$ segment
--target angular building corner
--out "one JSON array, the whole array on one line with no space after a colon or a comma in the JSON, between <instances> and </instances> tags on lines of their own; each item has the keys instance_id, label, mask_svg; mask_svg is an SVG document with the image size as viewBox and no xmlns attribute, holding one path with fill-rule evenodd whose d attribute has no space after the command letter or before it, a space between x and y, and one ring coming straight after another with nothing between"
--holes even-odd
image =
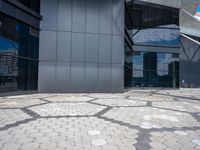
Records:
<instances>
[{"instance_id":1,"label":"angular building corner","mask_svg":"<svg viewBox=\"0 0 200 150\"><path fill-rule=\"evenodd\" d=\"M200 87L200 29L200 24L198 19L199 13L198 5L200 4L200 0L8 0L0 0L0 91L33 90L41 92L123 92L125 88L161 87L162 88L196 88Z\"/></svg>"}]
</instances>

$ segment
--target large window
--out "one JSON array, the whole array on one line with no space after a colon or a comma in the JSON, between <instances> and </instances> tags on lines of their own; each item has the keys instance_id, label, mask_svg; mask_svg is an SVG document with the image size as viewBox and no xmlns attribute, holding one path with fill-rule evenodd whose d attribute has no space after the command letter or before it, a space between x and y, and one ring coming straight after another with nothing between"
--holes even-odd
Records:
<instances>
[{"instance_id":1,"label":"large window","mask_svg":"<svg viewBox=\"0 0 200 150\"><path fill-rule=\"evenodd\" d=\"M134 23L134 28L148 28L158 26L175 24L175 25L179 26L179 10L174 8L166 7L160 7L156 5L151 7L149 6L142 5L138 5L134 4L132 7L133 7L132 11Z\"/></svg>"},{"instance_id":2,"label":"large window","mask_svg":"<svg viewBox=\"0 0 200 150\"><path fill-rule=\"evenodd\" d=\"M165 53L151 52L135 52L135 53L132 58L133 60L133 68L132 66L133 80L132 85L138 87L136 86L143 87L179 87L179 64L178 55L176 54Z\"/></svg>"},{"instance_id":3,"label":"large window","mask_svg":"<svg viewBox=\"0 0 200 150\"><path fill-rule=\"evenodd\" d=\"M177 48L180 47L179 42L179 27L171 25L167 25L165 26L154 28L139 29L141 30L138 33L133 36L133 40L135 44L135 45L148 46L160 46L169 47L173 47Z\"/></svg>"},{"instance_id":4,"label":"large window","mask_svg":"<svg viewBox=\"0 0 200 150\"><path fill-rule=\"evenodd\" d=\"M180 46L179 43L179 10L174 8L167 7L158 5L147 5L142 5L136 4L133 0L133 4L128 5L131 16L132 22L126 21L126 26L128 23L128 29L132 30L134 46L133 47L134 51L131 52L130 47L126 42L125 44L125 75L124 73L125 81L125 87L179 87L179 56L177 53ZM166 50L170 51L175 53L167 53Z\"/></svg>"},{"instance_id":5,"label":"large window","mask_svg":"<svg viewBox=\"0 0 200 150\"><path fill-rule=\"evenodd\" d=\"M158 6L152 7L140 5L134 5L133 8L134 19L133 32L133 40L135 45L150 46L155 46L176 47L180 47L179 44L179 10L178 10L174 8L170 8L166 7L160 8Z\"/></svg>"},{"instance_id":6,"label":"large window","mask_svg":"<svg viewBox=\"0 0 200 150\"><path fill-rule=\"evenodd\" d=\"M38 53L39 45L38 30L35 29L25 24L14 19L3 14L0 14L0 91L21 90L36 90L37 88L38 61Z\"/></svg>"}]
</instances>

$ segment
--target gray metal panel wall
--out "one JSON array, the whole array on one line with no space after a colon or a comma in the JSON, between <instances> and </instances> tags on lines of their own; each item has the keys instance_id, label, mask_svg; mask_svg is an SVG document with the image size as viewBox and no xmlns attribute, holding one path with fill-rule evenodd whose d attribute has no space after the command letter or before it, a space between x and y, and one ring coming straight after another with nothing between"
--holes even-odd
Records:
<instances>
[{"instance_id":1,"label":"gray metal panel wall","mask_svg":"<svg viewBox=\"0 0 200 150\"><path fill-rule=\"evenodd\" d=\"M122 0L46 0L41 0L41 14L44 18L41 22L40 43L40 49L39 78L38 88L39 92L123 92L124 85L124 72L123 68L124 62L124 1Z\"/></svg>"},{"instance_id":2,"label":"gray metal panel wall","mask_svg":"<svg viewBox=\"0 0 200 150\"><path fill-rule=\"evenodd\" d=\"M199 88L200 86L200 45L190 40L185 38L186 37L181 37L181 43L182 49L181 47L180 62L180 86L183 88Z\"/></svg>"}]
</instances>

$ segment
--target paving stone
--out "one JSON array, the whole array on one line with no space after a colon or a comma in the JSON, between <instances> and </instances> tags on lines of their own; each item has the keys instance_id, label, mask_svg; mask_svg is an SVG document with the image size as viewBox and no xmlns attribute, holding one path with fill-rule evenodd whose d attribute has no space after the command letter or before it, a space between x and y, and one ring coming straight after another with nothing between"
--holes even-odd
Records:
<instances>
[{"instance_id":1,"label":"paving stone","mask_svg":"<svg viewBox=\"0 0 200 150\"><path fill-rule=\"evenodd\" d=\"M165 150L163 149L167 148L164 144L157 142L151 142L150 145L153 149Z\"/></svg>"},{"instance_id":2,"label":"paving stone","mask_svg":"<svg viewBox=\"0 0 200 150\"><path fill-rule=\"evenodd\" d=\"M192 142L197 145L200 146L200 139L193 139Z\"/></svg>"},{"instance_id":3,"label":"paving stone","mask_svg":"<svg viewBox=\"0 0 200 150\"><path fill-rule=\"evenodd\" d=\"M18 109L0 109L0 128L10 124L13 124L19 121L26 120L24 119L32 118L31 116Z\"/></svg>"},{"instance_id":4,"label":"paving stone","mask_svg":"<svg viewBox=\"0 0 200 150\"><path fill-rule=\"evenodd\" d=\"M101 133L101 131L95 130L92 130L88 131L88 134L91 135L100 135Z\"/></svg>"},{"instance_id":5,"label":"paving stone","mask_svg":"<svg viewBox=\"0 0 200 150\"><path fill-rule=\"evenodd\" d=\"M107 144L107 143L105 139L95 139L97 140L92 140L91 143L96 146L102 146Z\"/></svg>"},{"instance_id":6,"label":"paving stone","mask_svg":"<svg viewBox=\"0 0 200 150\"><path fill-rule=\"evenodd\" d=\"M175 134L176 132L176 134L185 136L189 134L183 131L174 131Z\"/></svg>"},{"instance_id":7,"label":"paving stone","mask_svg":"<svg viewBox=\"0 0 200 150\"><path fill-rule=\"evenodd\" d=\"M195 147L197 147L199 143L200 145L200 140L192 138L192 135L198 135L200 138L200 130L193 131L188 130L184 131L178 131L172 132L168 131L160 132L152 132L151 134L152 136L150 138L152 142L157 142L166 146L167 148L165 149L171 149L188 150L192 150L192 149L196 150ZM160 140L159 142L159 139L163 139L165 140Z\"/></svg>"},{"instance_id":8,"label":"paving stone","mask_svg":"<svg viewBox=\"0 0 200 150\"><path fill-rule=\"evenodd\" d=\"M200 124L191 114L187 113L180 112L181 115L179 115L175 114L176 111L169 110L165 110L165 112L161 112L160 110L162 109L148 107L144 107L144 110L140 112L141 108L136 107L134 108L114 108L110 110L103 115L105 117L126 123L128 123L135 126L140 126L143 128L159 128L164 127L168 128L179 127L192 127L196 126L200 127ZM142 125L142 122L147 122L147 120L153 126Z\"/></svg>"},{"instance_id":9,"label":"paving stone","mask_svg":"<svg viewBox=\"0 0 200 150\"><path fill-rule=\"evenodd\" d=\"M22 146L23 150L27 147L33 147L33 149L44 150L42 149L53 150L62 149L66 148L68 150L75 149L77 150L84 149L85 146L89 149L93 149L97 150L92 146L100 147L107 144L112 147L116 147L119 149L123 149L123 145L134 148L133 143L136 143L136 141L138 130L134 129L130 129L126 127L96 118L97 117L81 118L72 117L70 118L50 118L38 119L16 127L11 128L5 131L0 131L0 135L4 135L9 134L9 137L0 136L0 141L2 141L3 149L11 143L15 143ZM39 125L45 126L48 130L38 130ZM64 132L60 132L59 128L64 128ZM19 130L26 130L23 132L16 132ZM55 129L55 125L59 125ZM29 131L24 129L29 128ZM114 132L117 130L118 132ZM6 140L9 139L9 141Z\"/></svg>"},{"instance_id":10,"label":"paving stone","mask_svg":"<svg viewBox=\"0 0 200 150\"><path fill-rule=\"evenodd\" d=\"M200 110L200 104L194 103L190 103L190 101L186 102L154 102L153 101L152 106L156 107L169 109L174 110L182 111L191 112L199 112Z\"/></svg>"},{"instance_id":11,"label":"paving stone","mask_svg":"<svg viewBox=\"0 0 200 150\"><path fill-rule=\"evenodd\" d=\"M84 102L89 101L95 99L90 97L85 96L82 94L59 94L61 95L56 95L49 97L43 99L53 102L73 102L82 101Z\"/></svg>"},{"instance_id":12,"label":"paving stone","mask_svg":"<svg viewBox=\"0 0 200 150\"><path fill-rule=\"evenodd\" d=\"M40 104L44 104L45 102L39 99L13 99L15 98L9 99L5 99L5 98L2 100L0 100L0 108L24 108L22 107L32 106Z\"/></svg>"},{"instance_id":13,"label":"paving stone","mask_svg":"<svg viewBox=\"0 0 200 150\"><path fill-rule=\"evenodd\" d=\"M194 99L200 99L200 90L179 90L131 90L125 93L109 94L101 93L103 94L34 94L14 96L0 97L0 150L25 150L29 149L34 150L102 150L133 150L137 148L143 149L162 150L160 149L171 150L200 150L199 140L200 134L199 110L200 101ZM19 109L28 106L33 111L43 117L32 116ZM93 116L102 110L103 120ZM100 104L113 107L107 112L103 113L105 107ZM34 121L30 121L24 122L24 120L36 117ZM97 105L89 103L90 100L100 105ZM7 125L13 125L7 128L3 128ZM43 102L40 98L48 100ZM15 123L21 121L20 125ZM83 117L87 115L92 117Z\"/></svg>"},{"instance_id":14,"label":"paving stone","mask_svg":"<svg viewBox=\"0 0 200 150\"><path fill-rule=\"evenodd\" d=\"M117 99L98 99L93 101L93 102L104 105L111 106L146 106L147 102L140 101L127 99L128 98L119 98Z\"/></svg>"},{"instance_id":15,"label":"paving stone","mask_svg":"<svg viewBox=\"0 0 200 150\"><path fill-rule=\"evenodd\" d=\"M106 108L107 107L86 103L49 103L51 104L46 104L41 106L37 106L29 108L29 109L42 116L68 116L85 115L93 115Z\"/></svg>"}]
</instances>

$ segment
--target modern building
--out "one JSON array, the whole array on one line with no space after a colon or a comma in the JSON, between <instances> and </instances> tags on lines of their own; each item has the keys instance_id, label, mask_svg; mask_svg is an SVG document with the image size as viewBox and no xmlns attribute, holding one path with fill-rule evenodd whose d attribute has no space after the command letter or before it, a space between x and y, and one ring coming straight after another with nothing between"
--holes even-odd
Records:
<instances>
[{"instance_id":1,"label":"modern building","mask_svg":"<svg viewBox=\"0 0 200 150\"><path fill-rule=\"evenodd\" d=\"M200 87L200 53L198 41L200 36L199 28L197 20L192 27L188 27L188 21L182 21L185 15L181 8L181 0L0 0L0 91L27 90L37 90L40 92L123 92L125 88L136 87L165 87L169 88L190 87ZM189 58L185 53L191 54ZM194 49L193 54L190 48ZM198 5L197 0L194 4ZM181 15L179 20L180 9Z\"/></svg>"}]
</instances>

